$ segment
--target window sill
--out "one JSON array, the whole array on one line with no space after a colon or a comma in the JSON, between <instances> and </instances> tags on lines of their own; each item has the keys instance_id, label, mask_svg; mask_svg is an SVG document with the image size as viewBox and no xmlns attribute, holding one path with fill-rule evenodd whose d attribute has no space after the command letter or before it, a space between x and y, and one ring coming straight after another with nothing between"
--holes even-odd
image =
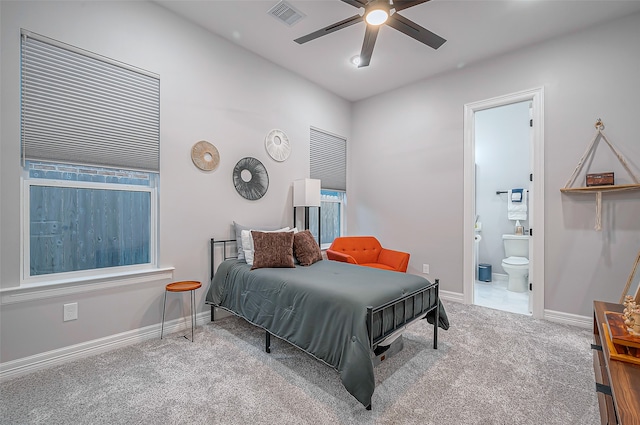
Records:
<instances>
[{"instance_id":1,"label":"window sill","mask_svg":"<svg viewBox=\"0 0 640 425\"><path fill-rule=\"evenodd\" d=\"M0 305L11 304L51 298L73 294L84 293L89 292L122 286L144 283L162 279L172 279L174 267L166 267L147 270L110 274L87 278L62 281L58 281L53 283L25 285L17 287L7 288L0 289Z\"/></svg>"}]
</instances>

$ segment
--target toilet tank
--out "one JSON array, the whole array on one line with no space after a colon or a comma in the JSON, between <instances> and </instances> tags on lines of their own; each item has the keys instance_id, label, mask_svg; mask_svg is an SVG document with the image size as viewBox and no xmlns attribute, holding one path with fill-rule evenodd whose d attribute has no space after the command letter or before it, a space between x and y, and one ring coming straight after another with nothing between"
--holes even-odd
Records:
<instances>
[{"instance_id":1,"label":"toilet tank","mask_svg":"<svg viewBox=\"0 0 640 425\"><path fill-rule=\"evenodd\" d=\"M528 258L529 250L529 235L518 235L506 234L502 236L504 244L505 252L505 257L511 257L515 256Z\"/></svg>"}]
</instances>

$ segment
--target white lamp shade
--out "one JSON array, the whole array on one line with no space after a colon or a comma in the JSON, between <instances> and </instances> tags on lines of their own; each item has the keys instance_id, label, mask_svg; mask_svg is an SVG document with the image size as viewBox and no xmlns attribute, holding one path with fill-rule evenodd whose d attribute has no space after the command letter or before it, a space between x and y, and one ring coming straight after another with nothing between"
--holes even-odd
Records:
<instances>
[{"instance_id":1,"label":"white lamp shade","mask_svg":"<svg viewBox=\"0 0 640 425\"><path fill-rule=\"evenodd\" d=\"M320 198L321 190L321 181L318 179L314 179L304 178L306 179L295 180L293 183L293 207L304 206L308 206L321 207L321 202Z\"/></svg>"}]
</instances>

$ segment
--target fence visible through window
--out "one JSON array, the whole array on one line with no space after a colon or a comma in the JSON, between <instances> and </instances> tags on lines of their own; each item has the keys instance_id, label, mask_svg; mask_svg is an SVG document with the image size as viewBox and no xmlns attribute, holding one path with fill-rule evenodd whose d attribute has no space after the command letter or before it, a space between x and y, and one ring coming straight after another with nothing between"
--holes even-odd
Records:
<instances>
[{"instance_id":1,"label":"fence visible through window","mask_svg":"<svg viewBox=\"0 0 640 425\"><path fill-rule=\"evenodd\" d=\"M29 162L27 166L29 171L29 177L26 182L28 190L28 199L29 238L28 242L29 268L28 277L96 269L147 264L152 262L152 236L153 232L152 207L154 200L154 173L120 170L61 164L33 163Z\"/></svg>"},{"instance_id":2,"label":"fence visible through window","mask_svg":"<svg viewBox=\"0 0 640 425\"><path fill-rule=\"evenodd\" d=\"M346 192L326 190L321 190L321 242L324 248L329 246L335 238L341 236L341 231L343 216L343 206L346 199ZM310 208L310 231L315 235L317 235L318 220L317 215L319 211L315 208Z\"/></svg>"}]
</instances>

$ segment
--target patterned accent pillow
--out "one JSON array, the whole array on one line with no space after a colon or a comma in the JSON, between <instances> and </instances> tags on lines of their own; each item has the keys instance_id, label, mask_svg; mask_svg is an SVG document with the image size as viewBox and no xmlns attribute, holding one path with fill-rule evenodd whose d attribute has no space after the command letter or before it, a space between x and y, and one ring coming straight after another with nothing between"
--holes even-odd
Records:
<instances>
[{"instance_id":1,"label":"patterned accent pillow","mask_svg":"<svg viewBox=\"0 0 640 425\"><path fill-rule=\"evenodd\" d=\"M254 253L254 248L253 239L251 235L252 230L242 230L241 234L242 244L244 254L244 258L247 264L253 265ZM272 230L258 229L258 230L266 233L271 232L276 232L287 231L291 230L288 226L283 228L279 229L271 231Z\"/></svg>"},{"instance_id":2,"label":"patterned accent pillow","mask_svg":"<svg viewBox=\"0 0 640 425\"><path fill-rule=\"evenodd\" d=\"M294 238L293 247L294 255L302 266L308 266L314 263L322 260L322 253L317 243L309 230L305 230L294 234Z\"/></svg>"},{"instance_id":3,"label":"patterned accent pillow","mask_svg":"<svg viewBox=\"0 0 640 425\"><path fill-rule=\"evenodd\" d=\"M294 231L269 233L256 231L252 231L251 234L253 239L254 249L254 256L253 263L251 270L262 268L294 268L293 251Z\"/></svg>"}]
</instances>

